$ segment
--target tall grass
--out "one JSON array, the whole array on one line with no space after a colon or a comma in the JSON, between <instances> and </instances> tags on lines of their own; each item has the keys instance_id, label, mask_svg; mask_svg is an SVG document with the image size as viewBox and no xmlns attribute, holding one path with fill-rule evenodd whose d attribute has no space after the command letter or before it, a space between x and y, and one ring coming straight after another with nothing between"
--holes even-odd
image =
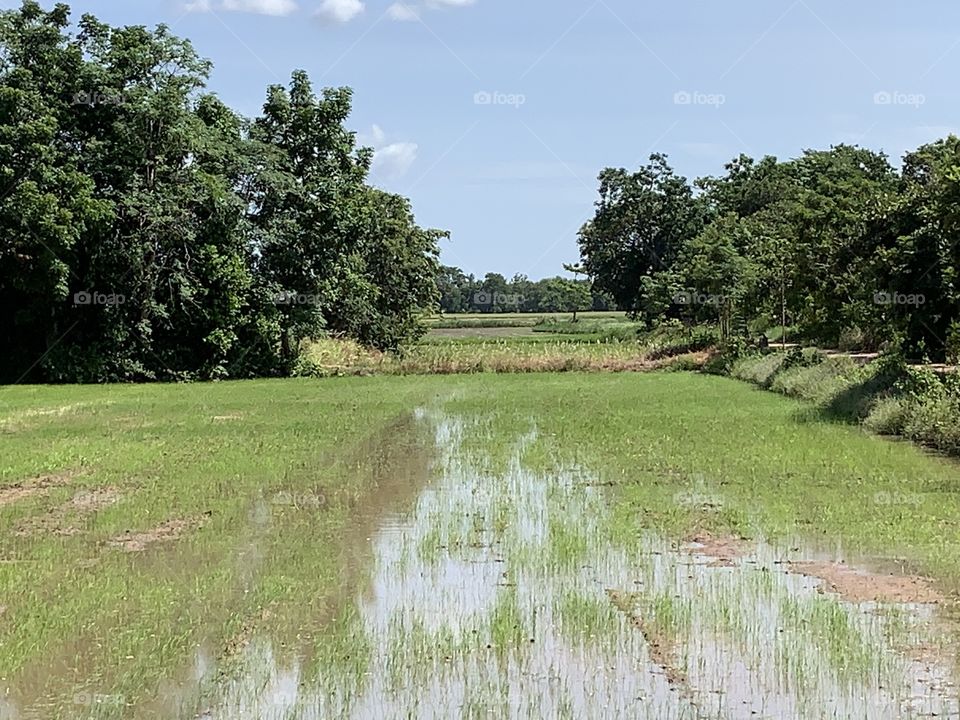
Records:
<instances>
[{"instance_id":1,"label":"tall grass","mask_svg":"<svg viewBox=\"0 0 960 720\"><path fill-rule=\"evenodd\" d=\"M550 339L538 342L521 342L505 338L475 339L465 342L457 340L425 342L402 354L388 354L365 349L349 341L326 339L315 340L305 346L297 372L300 376L321 377L343 375L365 375L376 374L399 375L480 373L515 373L593 371L633 371L659 369L679 361L692 368L704 359L703 353L692 353L682 344L673 349L661 344L646 344L635 341L624 342L595 340L586 342L578 339Z\"/></svg>"}]
</instances>

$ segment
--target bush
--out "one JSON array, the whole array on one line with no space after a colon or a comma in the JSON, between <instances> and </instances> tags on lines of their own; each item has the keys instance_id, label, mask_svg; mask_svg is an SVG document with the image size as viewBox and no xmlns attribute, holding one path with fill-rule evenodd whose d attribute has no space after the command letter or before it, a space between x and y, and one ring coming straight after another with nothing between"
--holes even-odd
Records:
<instances>
[{"instance_id":1,"label":"bush","mask_svg":"<svg viewBox=\"0 0 960 720\"><path fill-rule=\"evenodd\" d=\"M865 428L878 434L891 436L902 435L911 413L910 401L895 397L886 397L877 400L863 422Z\"/></svg>"},{"instance_id":2,"label":"bush","mask_svg":"<svg viewBox=\"0 0 960 720\"><path fill-rule=\"evenodd\" d=\"M781 353L769 353L764 355L758 355L742 358L734 362L730 368L730 373L733 377L768 388L776 375L780 372L786 356Z\"/></svg>"},{"instance_id":3,"label":"bush","mask_svg":"<svg viewBox=\"0 0 960 720\"><path fill-rule=\"evenodd\" d=\"M866 333L859 327L846 328L841 331L838 340L838 348L842 351L850 351L861 350L871 345Z\"/></svg>"},{"instance_id":4,"label":"bush","mask_svg":"<svg viewBox=\"0 0 960 720\"><path fill-rule=\"evenodd\" d=\"M960 454L960 424L956 421L960 415L960 397L943 392L924 399L910 401L910 411L902 433L907 437L950 454Z\"/></svg>"}]
</instances>

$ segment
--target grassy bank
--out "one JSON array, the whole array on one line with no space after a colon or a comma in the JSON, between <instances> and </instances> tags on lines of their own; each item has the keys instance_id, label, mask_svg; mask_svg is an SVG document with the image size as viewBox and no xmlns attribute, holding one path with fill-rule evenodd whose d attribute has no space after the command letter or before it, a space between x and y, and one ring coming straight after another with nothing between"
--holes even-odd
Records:
<instances>
[{"instance_id":1,"label":"grassy bank","mask_svg":"<svg viewBox=\"0 0 960 720\"><path fill-rule=\"evenodd\" d=\"M960 380L956 373L937 373L928 369L909 366L893 355L867 364L859 363L846 356L832 356L815 349L788 351L749 356L732 362L727 370L731 376L789 396L811 402L815 412L828 419L856 423L880 435L901 436L950 455L960 455Z\"/></svg>"}]
</instances>

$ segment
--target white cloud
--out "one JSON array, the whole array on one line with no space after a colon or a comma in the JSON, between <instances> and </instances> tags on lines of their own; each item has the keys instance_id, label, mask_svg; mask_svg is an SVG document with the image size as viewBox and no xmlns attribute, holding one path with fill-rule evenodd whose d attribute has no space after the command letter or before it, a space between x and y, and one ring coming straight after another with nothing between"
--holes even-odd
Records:
<instances>
[{"instance_id":1,"label":"white cloud","mask_svg":"<svg viewBox=\"0 0 960 720\"><path fill-rule=\"evenodd\" d=\"M424 0L423 6L411 5L404 0L400 0L391 5L387 11L387 15L392 19L396 21L413 21L418 20L423 9L435 9L465 7L474 4L476 0Z\"/></svg>"},{"instance_id":2,"label":"white cloud","mask_svg":"<svg viewBox=\"0 0 960 720\"><path fill-rule=\"evenodd\" d=\"M187 12L209 12L217 10L240 12L277 16L289 15L297 10L298 6L295 0L221 0L217 3L212 0L190 0L184 5Z\"/></svg>"},{"instance_id":3,"label":"white cloud","mask_svg":"<svg viewBox=\"0 0 960 720\"><path fill-rule=\"evenodd\" d=\"M337 23L343 23L348 22L356 17L364 11L365 7L364 3L360 0L323 0L320 6L315 13L315 16L326 22Z\"/></svg>"},{"instance_id":4,"label":"white cloud","mask_svg":"<svg viewBox=\"0 0 960 720\"><path fill-rule=\"evenodd\" d=\"M387 13L390 18L397 21L415 21L419 19L419 13L416 8L402 2L396 2L388 8Z\"/></svg>"},{"instance_id":5,"label":"white cloud","mask_svg":"<svg viewBox=\"0 0 960 720\"><path fill-rule=\"evenodd\" d=\"M371 169L371 174L377 178L387 180L400 178L407 173L417 159L419 147L417 143L407 142L387 142L387 136L380 126L374 125L369 135L362 134L358 139L360 145L372 147L375 151Z\"/></svg>"},{"instance_id":6,"label":"white cloud","mask_svg":"<svg viewBox=\"0 0 960 720\"><path fill-rule=\"evenodd\" d=\"M394 179L404 176L416 161L419 147L416 143L404 142L390 144L376 150L371 170L376 176L388 179Z\"/></svg>"}]
</instances>

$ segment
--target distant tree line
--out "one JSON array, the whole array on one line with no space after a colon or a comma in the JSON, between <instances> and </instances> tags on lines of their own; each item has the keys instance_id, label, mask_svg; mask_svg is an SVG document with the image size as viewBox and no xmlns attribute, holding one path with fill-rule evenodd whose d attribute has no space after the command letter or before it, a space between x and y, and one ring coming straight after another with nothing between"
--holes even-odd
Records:
<instances>
[{"instance_id":1,"label":"distant tree line","mask_svg":"<svg viewBox=\"0 0 960 720\"><path fill-rule=\"evenodd\" d=\"M594 281L594 290L611 294L618 306L652 325L668 318L717 321L728 338L745 332L746 327L783 324L794 326L802 337L827 344L844 343L873 347L895 343L913 356L956 359L960 345L960 139L950 136L905 155L901 169L895 169L884 154L848 145L804 152L801 157L784 162L768 156L758 161L742 155L726 165L723 176L701 178L692 183L674 173L663 155L655 155L640 170L606 169L600 175L595 215L578 233L583 268Z\"/></svg>"},{"instance_id":2,"label":"distant tree line","mask_svg":"<svg viewBox=\"0 0 960 720\"><path fill-rule=\"evenodd\" d=\"M305 73L295 72L289 87L270 86L259 117L242 117L205 89L211 65L165 27L111 27L86 14L74 28L66 4L45 12L35 0L25 0L19 10L0 12L0 345L0 381L88 381L215 378L281 375L291 371L303 340L327 332L389 350L419 335L422 315L436 307L439 231L417 227L407 200L366 184L373 151L360 147L344 125L352 108L350 89L324 89L318 97Z\"/></svg>"},{"instance_id":3,"label":"distant tree line","mask_svg":"<svg viewBox=\"0 0 960 720\"><path fill-rule=\"evenodd\" d=\"M458 267L440 266L437 276L437 282L441 311L445 313L534 313L575 312L593 310L616 310L612 299L606 293L594 292L591 281L555 277L534 281L523 275L516 275L510 280L497 273L487 273L482 279L465 273Z\"/></svg>"}]
</instances>

